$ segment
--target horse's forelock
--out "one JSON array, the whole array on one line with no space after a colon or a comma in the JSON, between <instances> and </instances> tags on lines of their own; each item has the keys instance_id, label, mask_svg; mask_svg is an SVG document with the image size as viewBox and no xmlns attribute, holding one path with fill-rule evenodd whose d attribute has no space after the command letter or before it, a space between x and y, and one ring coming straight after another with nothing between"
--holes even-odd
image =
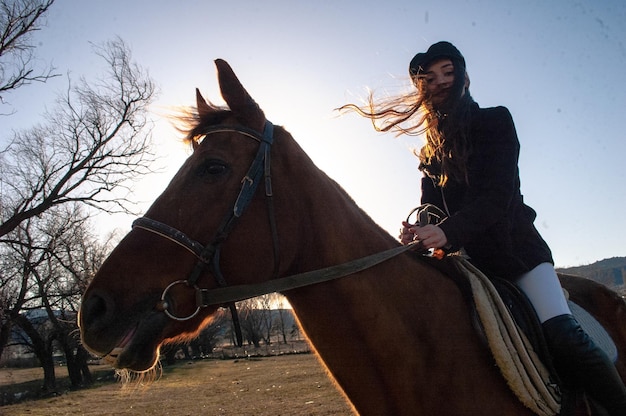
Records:
<instances>
[{"instance_id":1,"label":"horse's forelock","mask_svg":"<svg viewBox=\"0 0 626 416\"><path fill-rule=\"evenodd\" d=\"M210 104L212 111L208 112L204 111L201 113L195 108L188 108L183 110L180 115L176 117L176 124L177 128L184 136L184 142L189 143L193 145L197 145L203 136L206 130L210 127L221 123L227 118L232 115L231 111L225 107L221 107Z\"/></svg>"}]
</instances>

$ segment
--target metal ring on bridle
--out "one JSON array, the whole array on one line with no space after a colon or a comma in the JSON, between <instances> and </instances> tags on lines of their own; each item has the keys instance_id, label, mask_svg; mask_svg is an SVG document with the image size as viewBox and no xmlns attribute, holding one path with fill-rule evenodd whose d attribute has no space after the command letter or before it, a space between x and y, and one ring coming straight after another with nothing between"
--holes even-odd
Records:
<instances>
[{"instance_id":1,"label":"metal ring on bridle","mask_svg":"<svg viewBox=\"0 0 626 416\"><path fill-rule=\"evenodd\" d=\"M163 292L161 296L161 303L163 306L163 312L170 318L177 321L185 321L191 319L197 315L202 308L202 306L197 306L197 309L190 315L186 317L179 317L173 314L169 310L169 304L166 299L166 296L169 290L174 286L180 284L184 284L188 287L192 288L196 293L201 289L196 285L190 286L186 280L177 280L168 285Z\"/></svg>"}]
</instances>

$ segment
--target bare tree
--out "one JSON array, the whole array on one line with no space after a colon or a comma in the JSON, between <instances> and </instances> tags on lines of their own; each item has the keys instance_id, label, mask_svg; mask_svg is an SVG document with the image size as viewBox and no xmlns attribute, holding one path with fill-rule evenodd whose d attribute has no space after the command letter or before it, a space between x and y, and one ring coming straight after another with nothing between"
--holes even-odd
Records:
<instances>
[{"instance_id":1,"label":"bare tree","mask_svg":"<svg viewBox=\"0 0 626 416\"><path fill-rule=\"evenodd\" d=\"M25 342L37 357L44 371L43 390L48 392L56 390L53 354L55 347L64 353L72 387L78 387L91 383L91 375L87 366L88 355L78 341L77 334L76 315L82 291L106 256L108 247L99 243L90 232L89 216L78 203L53 207L40 216L31 218L23 222L10 234L14 242L3 244L2 269L14 277L8 282L17 288L14 303L7 308L7 317L15 328L20 328L26 336Z\"/></svg>"},{"instance_id":2,"label":"bare tree","mask_svg":"<svg viewBox=\"0 0 626 416\"><path fill-rule=\"evenodd\" d=\"M266 294L255 298L257 305L257 310L256 312L259 316L261 334L264 341L266 345L271 345L271 340L272 332L274 328L274 318L272 310L272 303L274 298L274 294Z\"/></svg>"},{"instance_id":3,"label":"bare tree","mask_svg":"<svg viewBox=\"0 0 626 416\"><path fill-rule=\"evenodd\" d=\"M110 213L132 213L132 204L126 197L130 181L149 172L155 158L151 151L151 123L148 117L148 108L156 94L155 84L143 69L132 61L129 49L120 38L93 47L106 66L105 73L91 81L84 78L72 81L68 75L68 88L58 98L53 110L45 114L43 121L29 129L12 133L7 145L0 149L0 354L13 329L18 327L44 367L44 388L54 390L54 369L51 356L54 344L65 353L69 375L73 385L88 383L90 375L86 365L87 353L76 340L76 314L81 294L107 252L107 248L97 244L87 231L86 221L93 212L90 208ZM52 67L38 70L31 34L43 25L43 16L55 0L0 0L0 105L5 93L34 82L44 82L55 75ZM32 319L35 311L38 319L45 315L45 324Z\"/></svg>"},{"instance_id":4,"label":"bare tree","mask_svg":"<svg viewBox=\"0 0 626 416\"><path fill-rule=\"evenodd\" d=\"M35 54L35 47L32 42L32 33L38 31L45 22L43 20L46 13L55 0L0 0L0 103L4 103L4 94L34 82L44 82L53 77L59 75L54 73L54 68L50 66L40 69L36 69Z\"/></svg>"},{"instance_id":5,"label":"bare tree","mask_svg":"<svg viewBox=\"0 0 626 416\"><path fill-rule=\"evenodd\" d=\"M260 343L263 338L264 329L264 321L261 312L258 308L258 302L257 298L252 298L237 302L237 306L239 315L239 319L243 335L248 344L252 344L259 349Z\"/></svg>"},{"instance_id":6,"label":"bare tree","mask_svg":"<svg viewBox=\"0 0 626 416\"><path fill-rule=\"evenodd\" d=\"M272 336L276 331L279 326L283 322L277 322L277 319L282 320L286 318L274 310L277 303L285 299L283 296L277 293L270 293L253 298L241 301L237 303L239 314L239 318L243 334L247 341L259 347L262 340L266 345L270 345ZM284 338L286 344L286 335Z\"/></svg>"},{"instance_id":7,"label":"bare tree","mask_svg":"<svg viewBox=\"0 0 626 416\"><path fill-rule=\"evenodd\" d=\"M68 373L72 387L75 388L92 383L91 374L87 365L89 355L80 342L78 335L76 318L82 294L109 251L109 244L100 244L92 233L89 216L78 202L55 207L46 213L38 222L41 235L41 251L45 253L45 262L33 270L32 274L37 286L39 303L45 312L53 330L53 337L65 355Z\"/></svg>"},{"instance_id":8,"label":"bare tree","mask_svg":"<svg viewBox=\"0 0 626 416\"><path fill-rule=\"evenodd\" d=\"M15 134L11 143L0 152L0 238L15 229L22 221L42 213L54 206L72 202L81 202L99 210L111 213L120 212L131 213L131 202L121 193L128 190L128 181L150 171L150 166L155 159L150 150L151 140L151 124L147 117L147 110L155 95L155 86L147 74L132 61L129 49L120 38L95 48L95 52L108 64L108 72L94 83L81 78L76 86L69 87L65 95L59 98L56 109L46 116L46 123Z\"/></svg>"},{"instance_id":9,"label":"bare tree","mask_svg":"<svg viewBox=\"0 0 626 416\"><path fill-rule=\"evenodd\" d=\"M34 287L31 279L29 266L36 262L34 251L29 244L28 237L24 235L17 230L13 234L20 234L13 237L16 241L20 240L22 242L13 244L9 243L0 245L0 270L2 270L0 285L1 306L2 311L0 325L0 355L8 342L13 330L13 324L17 323L20 314L27 306L33 298Z\"/></svg>"},{"instance_id":10,"label":"bare tree","mask_svg":"<svg viewBox=\"0 0 626 416\"><path fill-rule=\"evenodd\" d=\"M47 250L43 249L45 243L35 226L35 219L29 219L21 224L15 231L12 239L16 242L3 245L2 268L7 274L10 285L17 289L13 304L4 305L7 310L8 326L11 330L19 328L24 334L22 345L28 346L38 359L44 373L42 391L47 392L54 391L56 387L54 370L53 351L54 332L50 326L48 319L41 319L45 313L42 309L40 292L43 286L41 280L37 275L41 273L48 257Z\"/></svg>"},{"instance_id":11,"label":"bare tree","mask_svg":"<svg viewBox=\"0 0 626 416\"><path fill-rule=\"evenodd\" d=\"M288 331L287 324L289 313L284 307L285 307L286 298L282 294L274 293L273 295L272 293L274 305L276 306L277 314L278 315L274 323L274 327L276 331L279 338L279 343L281 337L283 343L287 345L287 339Z\"/></svg>"}]
</instances>

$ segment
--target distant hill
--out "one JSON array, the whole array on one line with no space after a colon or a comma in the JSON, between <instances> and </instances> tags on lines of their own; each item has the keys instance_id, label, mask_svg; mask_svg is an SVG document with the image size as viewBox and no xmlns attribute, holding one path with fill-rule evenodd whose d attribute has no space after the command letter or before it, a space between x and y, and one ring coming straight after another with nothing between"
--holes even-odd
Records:
<instances>
[{"instance_id":1,"label":"distant hill","mask_svg":"<svg viewBox=\"0 0 626 416\"><path fill-rule=\"evenodd\" d=\"M558 268L557 271L564 273L582 276L593 280L612 288L623 288L626 283L626 257L615 257L602 260L589 265L566 268Z\"/></svg>"}]
</instances>

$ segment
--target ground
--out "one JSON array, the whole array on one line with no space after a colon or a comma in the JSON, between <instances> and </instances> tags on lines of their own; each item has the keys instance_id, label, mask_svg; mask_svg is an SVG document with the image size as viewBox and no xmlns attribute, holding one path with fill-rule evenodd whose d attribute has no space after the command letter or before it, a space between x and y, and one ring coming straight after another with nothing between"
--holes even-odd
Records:
<instances>
[{"instance_id":1,"label":"ground","mask_svg":"<svg viewBox=\"0 0 626 416\"><path fill-rule=\"evenodd\" d=\"M42 416L73 415L137 415L141 414L168 415L253 415L257 416L294 415L311 415L320 416L353 414L342 396L336 389L313 354L296 354L269 357L229 360L210 360L182 361L174 366L163 369L161 378L157 381L121 387L120 383L105 382L91 389L70 392L54 397L0 407L0 415L7 416L27 415ZM10 378L5 368L0 373L0 386L5 389L8 378L14 383L22 381L28 371L33 375L33 370L11 370ZM100 368L99 374L107 374L108 368Z\"/></svg>"}]
</instances>

